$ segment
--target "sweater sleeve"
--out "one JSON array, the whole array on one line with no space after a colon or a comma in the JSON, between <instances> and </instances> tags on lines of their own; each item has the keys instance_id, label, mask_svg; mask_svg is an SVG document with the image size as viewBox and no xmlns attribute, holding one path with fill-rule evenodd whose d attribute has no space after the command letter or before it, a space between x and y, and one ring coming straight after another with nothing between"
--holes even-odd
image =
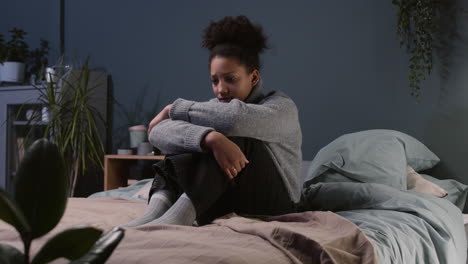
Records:
<instances>
[{"instance_id":1,"label":"sweater sleeve","mask_svg":"<svg viewBox=\"0 0 468 264\"><path fill-rule=\"evenodd\" d=\"M164 154L177 154L191 152L205 152L201 147L201 143L206 135L208 133L215 130L213 128L196 125L180 120L165 119L154 126L149 135L149 140L151 144L159 149Z\"/></svg>"},{"instance_id":2,"label":"sweater sleeve","mask_svg":"<svg viewBox=\"0 0 468 264\"><path fill-rule=\"evenodd\" d=\"M233 99L228 103L224 103L212 101L204 102L197 102L181 99L175 100L170 110L169 116L174 120L182 120L197 125L214 128L217 131L227 136L239 136L255 138L261 140L271 142L281 142L285 136L289 135L298 128L299 120L296 106L290 98L281 93L266 97L258 104L254 104L246 103L237 99Z\"/></svg>"}]
</instances>

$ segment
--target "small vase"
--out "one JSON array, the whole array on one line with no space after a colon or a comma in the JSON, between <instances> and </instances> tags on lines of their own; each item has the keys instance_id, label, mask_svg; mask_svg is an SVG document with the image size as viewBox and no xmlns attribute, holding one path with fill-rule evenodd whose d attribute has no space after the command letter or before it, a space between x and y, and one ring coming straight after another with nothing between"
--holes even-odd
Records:
<instances>
[{"instance_id":1,"label":"small vase","mask_svg":"<svg viewBox=\"0 0 468 264\"><path fill-rule=\"evenodd\" d=\"M138 126L133 126L128 128L130 135L130 147L133 148L138 148L139 144L146 141L147 135L146 129L147 130L146 126L142 125L136 125Z\"/></svg>"}]
</instances>

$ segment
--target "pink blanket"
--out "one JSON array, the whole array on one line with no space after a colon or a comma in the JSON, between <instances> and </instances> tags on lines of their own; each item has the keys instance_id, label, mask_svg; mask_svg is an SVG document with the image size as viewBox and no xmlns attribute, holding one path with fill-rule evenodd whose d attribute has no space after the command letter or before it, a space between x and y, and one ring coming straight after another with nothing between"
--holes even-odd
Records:
<instances>
[{"instance_id":1,"label":"pink blanket","mask_svg":"<svg viewBox=\"0 0 468 264\"><path fill-rule=\"evenodd\" d=\"M160 225L144 228L126 228L124 237L109 259L107 263L268 263L376 263L376 255L370 242L359 228L344 218L331 212L304 212L272 217L247 218L232 214L215 220L212 224L200 227ZM70 198L68 203L66 212L58 226L50 233L34 241L32 245L32 256L42 244L55 233L68 227L80 225L90 225L107 231L118 225L123 224L142 214L146 204L115 198ZM15 230L4 222L0 222L0 243L10 244L22 250L22 244ZM52 263L69 263L65 259L60 259Z\"/></svg>"}]
</instances>

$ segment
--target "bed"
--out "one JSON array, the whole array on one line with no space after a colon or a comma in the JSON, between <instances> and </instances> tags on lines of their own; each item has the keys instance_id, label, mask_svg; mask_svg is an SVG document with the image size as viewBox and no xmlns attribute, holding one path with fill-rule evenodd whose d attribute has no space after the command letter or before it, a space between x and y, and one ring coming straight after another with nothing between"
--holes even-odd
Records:
<instances>
[{"instance_id":1,"label":"bed","mask_svg":"<svg viewBox=\"0 0 468 264\"><path fill-rule=\"evenodd\" d=\"M439 180L421 172L422 177L447 191L448 195L442 198L409 189L403 171L409 163L418 173L435 166L440 160L421 143L412 137L396 131L372 130L343 136L321 149L313 161L303 161L300 175L304 185L302 193L301 212L278 216L244 216L230 214L217 219L203 227L158 225L147 227L126 228L124 238L106 263L465 263L467 254L466 229L467 215L462 214L461 209L465 203L468 187L454 180ZM126 223L142 214L146 204L145 190L151 183L152 179L146 179L126 187L94 194L87 198L70 198L64 216L57 227L50 233L33 242L31 250L33 255L46 240L61 230L75 225L90 225L107 231L118 225ZM21 249L22 245L17 234L12 227L0 221L0 243L6 243ZM59 259L52 263L68 263L66 259Z\"/></svg>"}]
</instances>

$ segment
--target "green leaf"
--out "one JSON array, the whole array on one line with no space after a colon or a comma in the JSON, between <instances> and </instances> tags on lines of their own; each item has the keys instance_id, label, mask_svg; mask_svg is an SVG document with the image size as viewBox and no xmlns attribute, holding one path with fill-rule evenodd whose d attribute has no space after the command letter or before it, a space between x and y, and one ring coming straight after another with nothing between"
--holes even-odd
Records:
<instances>
[{"instance_id":1,"label":"green leaf","mask_svg":"<svg viewBox=\"0 0 468 264\"><path fill-rule=\"evenodd\" d=\"M15 228L20 234L24 234L30 232L30 227L27 222L23 214L15 202L9 196L3 189L0 189L0 219L11 225L15 227Z\"/></svg>"},{"instance_id":2,"label":"green leaf","mask_svg":"<svg viewBox=\"0 0 468 264\"><path fill-rule=\"evenodd\" d=\"M20 264L24 263L24 256L22 252L21 252L17 249L16 248L6 244L0 244L0 263L5 264Z\"/></svg>"},{"instance_id":3,"label":"green leaf","mask_svg":"<svg viewBox=\"0 0 468 264\"><path fill-rule=\"evenodd\" d=\"M34 142L26 152L22 161L19 166L16 177L14 197L19 207L23 213L31 229L31 238L33 239L41 236L45 234L55 227L61 218L64 212L67 200L67 193L68 179L65 173L64 162L62 157L56 145L51 143L46 139L39 139Z\"/></svg>"},{"instance_id":4,"label":"green leaf","mask_svg":"<svg viewBox=\"0 0 468 264\"><path fill-rule=\"evenodd\" d=\"M67 229L57 234L49 240L47 242L40 250L33 259L31 263L36 264L46 263L62 257L70 260L74 260L79 258L88 252L101 235L103 231L90 227L82 227L80 228L73 228Z\"/></svg>"},{"instance_id":5,"label":"green leaf","mask_svg":"<svg viewBox=\"0 0 468 264\"><path fill-rule=\"evenodd\" d=\"M99 239L88 253L82 257L76 260L71 262L70 264L99 264L104 263L109 257L120 242L124 236L124 229L116 227L104 235Z\"/></svg>"}]
</instances>

